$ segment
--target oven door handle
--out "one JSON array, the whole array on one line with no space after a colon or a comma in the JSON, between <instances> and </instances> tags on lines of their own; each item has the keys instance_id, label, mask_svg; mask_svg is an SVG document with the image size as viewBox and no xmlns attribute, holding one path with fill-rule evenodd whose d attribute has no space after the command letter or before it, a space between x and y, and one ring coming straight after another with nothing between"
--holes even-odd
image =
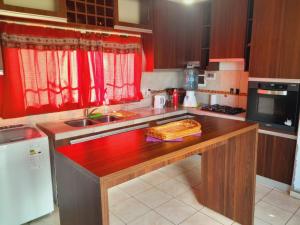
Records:
<instances>
[{"instance_id":1,"label":"oven door handle","mask_svg":"<svg viewBox=\"0 0 300 225\"><path fill-rule=\"evenodd\" d=\"M271 95L286 96L287 96L288 92L287 90L283 91L274 90L270 90L258 89L257 92L258 94Z\"/></svg>"}]
</instances>

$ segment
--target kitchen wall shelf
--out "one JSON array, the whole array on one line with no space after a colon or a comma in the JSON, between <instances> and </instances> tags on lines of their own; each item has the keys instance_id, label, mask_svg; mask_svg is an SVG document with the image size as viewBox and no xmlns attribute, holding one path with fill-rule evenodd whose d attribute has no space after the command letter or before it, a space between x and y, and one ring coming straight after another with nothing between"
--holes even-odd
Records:
<instances>
[{"instance_id":1,"label":"kitchen wall shelf","mask_svg":"<svg viewBox=\"0 0 300 225\"><path fill-rule=\"evenodd\" d=\"M73 23L91 25L106 27L114 27L114 0L66 0L67 12L67 18L68 22Z\"/></svg>"}]
</instances>

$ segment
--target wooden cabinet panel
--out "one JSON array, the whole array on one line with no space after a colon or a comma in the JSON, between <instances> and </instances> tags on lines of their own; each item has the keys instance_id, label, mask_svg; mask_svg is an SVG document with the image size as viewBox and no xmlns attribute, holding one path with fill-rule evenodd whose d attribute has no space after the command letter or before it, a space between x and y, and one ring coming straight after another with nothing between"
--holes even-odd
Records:
<instances>
[{"instance_id":1,"label":"wooden cabinet panel","mask_svg":"<svg viewBox=\"0 0 300 225\"><path fill-rule=\"evenodd\" d=\"M296 140L288 139L269 135L263 134L259 134L258 144L257 165L257 174L277 181L285 183L290 185L292 181L293 172L296 146Z\"/></svg>"},{"instance_id":2,"label":"wooden cabinet panel","mask_svg":"<svg viewBox=\"0 0 300 225\"><path fill-rule=\"evenodd\" d=\"M192 6L187 6L183 4L176 3L169 1L162 1L156 0L154 3L153 29L154 43L154 64L156 69L183 68L188 61L201 61L203 40L202 41L203 32L209 32L209 29L204 30L204 15L209 12L205 10L208 9L207 4L203 3L199 3Z\"/></svg>"},{"instance_id":3,"label":"wooden cabinet panel","mask_svg":"<svg viewBox=\"0 0 300 225\"><path fill-rule=\"evenodd\" d=\"M281 39L280 50L279 54L280 60L278 71L278 77L296 79L300 79L300 22L299 18L300 6L300 1L290 0L286 0L284 9L284 19L282 24L283 26L281 34L282 35Z\"/></svg>"},{"instance_id":4,"label":"wooden cabinet panel","mask_svg":"<svg viewBox=\"0 0 300 225\"><path fill-rule=\"evenodd\" d=\"M254 11L252 33L251 47L250 66L250 76L255 77L277 77L277 70L279 62L279 56L278 52L280 44L280 40L281 26L280 24L282 20L283 2L282 0L275 0L271 1L265 0L254 0Z\"/></svg>"},{"instance_id":5,"label":"wooden cabinet panel","mask_svg":"<svg viewBox=\"0 0 300 225\"><path fill-rule=\"evenodd\" d=\"M185 52L185 60L188 61L200 61L201 55L202 41L203 27L202 29L203 19L204 9L201 4L198 4L194 6L196 7L185 7L185 13L186 17L185 21L187 21L183 25L185 29L186 30L182 31L186 33L185 47L186 45Z\"/></svg>"},{"instance_id":6,"label":"wooden cabinet panel","mask_svg":"<svg viewBox=\"0 0 300 225\"><path fill-rule=\"evenodd\" d=\"M250 77L284 78L300 79L300 68L299 64L300 58L300 41L299 43L300 35L300 23L299 19L300 3L299 1L289 0L284 1L280 0L275 0L271 1L265 0L255 0L254 3L253 31L251 45L250 68Z\"/></svg>"},{"instance_id":7,"label":"wooden cabinet panel","mask_svg":"<svg viewBox=\"0 0 300 225\"><path fill-rule=\"evenodd\" d=\"M183 6L180 4L172 2L156 0L154 3L154 18L153 25L154 47L154 63L156 69L182 68L184 64L184 54L183 54L185 47L185 34L183 31L184 15Z\"/></svg>"},{"instance_id":8,"label":"wooden cabinet panel","mask_svg":"<svg viewBox=\"0 0 300 225\"><path fill-rule=\"evenodd\" d=\"M212 0L212 18L211 33L210 56L211 59L236 58L244 58L244 50L246 34L248 0Z\"/></svg>"}]
</instances>

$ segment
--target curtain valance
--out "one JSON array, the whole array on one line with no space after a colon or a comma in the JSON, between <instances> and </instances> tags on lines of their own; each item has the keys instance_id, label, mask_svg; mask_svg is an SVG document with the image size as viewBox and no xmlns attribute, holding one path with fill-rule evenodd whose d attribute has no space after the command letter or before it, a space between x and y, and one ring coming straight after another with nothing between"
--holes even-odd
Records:
<instances>
[{"instance_id":1,"label":"curtain valance","mask_svg":"<svg viewBox=\"0 0 300 225\"><path fill-rule=\"evenodd\" d=\"M100 49L106 52L127 53L131 53L140 52L142 49L141 39L138 37L131 37L114 35L91 33L82 33L78 31L56 29L50 28L44 28L32 26L27 26L15 24L12 24L1 22L0 27L1 37L3 46L11 48L22 48L46 50L52 49L71 50L79 49L90 50L95 50Z\"/></svg>"}]
</instances>

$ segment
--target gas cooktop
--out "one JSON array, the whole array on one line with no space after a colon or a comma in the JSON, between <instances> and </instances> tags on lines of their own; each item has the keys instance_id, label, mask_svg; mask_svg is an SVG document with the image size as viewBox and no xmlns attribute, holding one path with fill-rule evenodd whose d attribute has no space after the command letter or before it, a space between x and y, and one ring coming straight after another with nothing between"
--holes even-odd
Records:
<instances>
[{"instance_id":1,"label":"gas cooktop","mask_svg":"<svg viewBox=\"0 0 300 225\"><path fill-rule=\"evenodd\" d=\"M214 104L216 105L211 105L203 106L201 109L205 111L208 111L213 112L226 114L233 115L239 114L245 112L244 108L234 107L224 105Z\"/></svg>"}]
</instances>

